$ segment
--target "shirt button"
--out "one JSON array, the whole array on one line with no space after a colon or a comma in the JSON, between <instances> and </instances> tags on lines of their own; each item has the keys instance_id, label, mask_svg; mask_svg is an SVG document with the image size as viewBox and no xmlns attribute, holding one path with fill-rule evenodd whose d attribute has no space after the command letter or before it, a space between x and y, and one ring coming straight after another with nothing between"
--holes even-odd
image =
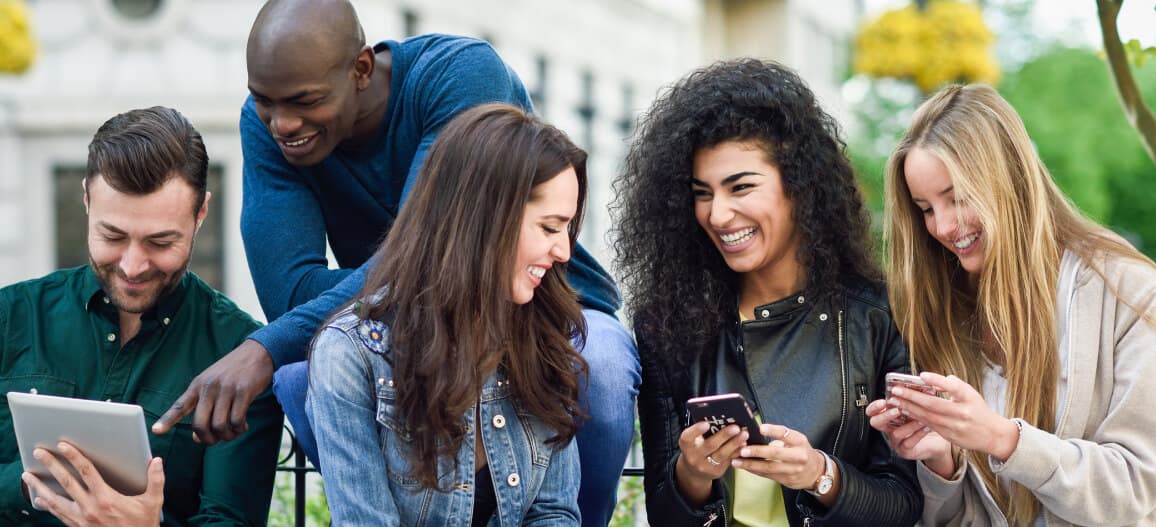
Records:
<instances>
[{"instance_id":1,"label":"shirt button","mask_svg":"<svg viewBox=\"0 0 1156 527\"><path fill-rule=\"evenodd\" d=\"M171 320L169 317L165 317L162 322L163 324L163 325L167 326L170 324Z\"/></svg>"},{"instance_id":2,"label":"shirt button","mask_svg":"<svg viewBox=\"0 0 1156 527\"><path fill-rule=\"evenodd\" d=\"M106 296L105 295L102 299L105 304L109 304L110 303L110 299Z\"/></svg>"},{"instance_id":3,"label":"shirt button","mask_svg":"<svg viewBox=\"0 0 1156 527\"><path fill-rule=\"evenodd\" d=\"M760 317L764 318L768 318L770 314L769 310L765 309L762 309L760 313Z\"/></svg>"},{"instance_id":4,"label":"shirt button","mask_svg":"<svg viewBox=\"0 0 1156 527\"><path fill-rule=\"evenodd\" d=\"M823 314L820 314L819 318L821 321L825 321L828 319L828 315L825 313L821 313Z\"/></svg>"},{"instance_id":5,"label":"shirt button","mask_svg":"<svg viewBox=\"0 0 1156 527\"><path fill-rule=\"evenodd\" d=\"M494 427L501 429L505 427L506 421L503 415L499 414L500 415L495 415L492 419L492 423Z\"/></svg>"},{"instance_id":6,"label":"shirt button","mask_svg":"<svg viewBox=\"0 0 1156 527\"><path fill-rule=\"evenodd\" d=\"M35 388L31 388L29 392L30 394L34 394L32 395L38 394L38 390Z\"/></svg>"},{"instance_id":7,"label":"shirt button","mask_svg":"<svg viewBox=\"0 0 1156 527\"><path fill-rule=\"evenodd\" d=\"M805 300L804 296L800 295L801 296L797 297L797 301L799 304L803 304L805 301Z\"/></svg>"},{"instance_id":8,"label":"shirt button","mask_svg":"<svg viewBox=\"0 0 1156 527\"><path fill-rule=\"evenodd\" d=\"M116 335L113 333L109 333L106 337L107 341L111 342L115 342L116 340Z\"/></svg>"},{"instance_id":9,"label":"shirt button","mask_svg":"<svg viewBox=\"0 0 1156 527\"><path fill-rule=\"evenodd\" d=\"M518 486L520 482L520 477L518 473L512 473L507 477L507 482L509 486L514 487Z\"/></svg>"}]
</instances>

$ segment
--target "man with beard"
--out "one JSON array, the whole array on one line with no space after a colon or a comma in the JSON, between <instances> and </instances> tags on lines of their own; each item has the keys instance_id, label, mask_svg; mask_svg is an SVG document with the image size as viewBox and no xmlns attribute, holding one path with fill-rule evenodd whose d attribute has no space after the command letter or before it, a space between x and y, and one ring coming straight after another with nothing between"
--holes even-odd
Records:
<instances>
[{"instance_id":1,"label":"man with beard","mask_svg":"<svg viewBox=\"0 0 1156 527\"><path fill-rule=\"evenodd\" d=\"M155 107L122 113L104 123L89 146L88 169L83 181L83 202L87 213L89 264L0 288L0 394L16 391L130 403L142 406L149 424L158 419L197 374L241 343L260 324L187 269L198 229L206 216L211 195L206 189L207 157L200 134L174 109ZM108 487L86 458L74 448L60 448L65 460L79 470L81 478L57 478L72 498L56 494L32 474L23 472L6 399L0 401L0 525L158 525L228 525L263 525L267 520L283 416L270 391L258 395L248 414L250 428L235 441L209 448L194 441L190 423L181 422L165 435L149 435L153 459L149 465L147 490L139 496L124 496ZM66 475L64 462L46 454L40 458L55 474ZM36 511L28 501L28 487L38 493Z\"/></svg>"}]
</instances>

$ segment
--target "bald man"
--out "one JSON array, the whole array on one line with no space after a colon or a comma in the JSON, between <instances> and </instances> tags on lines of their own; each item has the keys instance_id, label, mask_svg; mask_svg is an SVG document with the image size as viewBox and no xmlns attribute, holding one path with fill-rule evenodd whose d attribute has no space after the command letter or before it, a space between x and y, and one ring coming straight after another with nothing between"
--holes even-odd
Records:
<instances>
[{"instance_id":1,"label":"bald man","mask_svg":"<svg viewBox=\"0 0 1156 527\"><path fill-rule=\"evenodd\" d=\"M499 101L530 109L532 104L520 80L485 41L444 35L428 35L367 46L357 16L348 2L332 0L271 1L262 8L251 30L247 51L250 96L243 106L240 124L244 151L244 190L241 228L252 276L269 324L195 380L158 425L157 432L195 409L194 425L200 439L209 444L233 438L245 429L245 411L250 401L276 376L273 387L310 458L317 464L316 447L303 412L306 383L306 349L311 336L330 313L360 291L369 257L390 227L440 128L463 110L482 103ZM621 301L611 277L580 245L570 261L568 279L580 295L589 330L583 351L591 372L584 403L590 417L577 437L583 469L580 502L584 525L607 525L614 506L617 483L632 439L634 400L640 380L638 357L631 336L613 316ZM340 268L329 270L326 255L327 240Z\"/></svg>"}]
</instances>

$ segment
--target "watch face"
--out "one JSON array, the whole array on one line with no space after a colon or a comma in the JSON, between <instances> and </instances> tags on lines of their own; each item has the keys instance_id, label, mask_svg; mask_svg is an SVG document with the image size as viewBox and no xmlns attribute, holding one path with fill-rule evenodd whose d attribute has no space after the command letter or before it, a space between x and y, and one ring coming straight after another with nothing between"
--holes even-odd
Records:
<instances>
[{"instance_id":1,"label":"watch face","mask_svg":"<svg viewBox=\"0 0 1156 527\"><path fill-rule=\"evenodd\" d=\"M820 481L818 485L817 490L818 494L823 495L829 492L833 485L833 479L828 476L824 476Z\"/></svg>"}]
</instances>

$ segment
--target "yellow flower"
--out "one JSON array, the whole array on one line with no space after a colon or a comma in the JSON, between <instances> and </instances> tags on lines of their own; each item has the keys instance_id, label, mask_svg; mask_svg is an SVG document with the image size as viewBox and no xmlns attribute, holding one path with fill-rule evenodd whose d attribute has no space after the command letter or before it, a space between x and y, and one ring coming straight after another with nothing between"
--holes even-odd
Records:
<instances>
[{"instance_id":1,"label":"yellow flower","mask_svg":"<svg viewBox=\"0 0 1156 527\"><path fill-rule=\"evenodd\" d=\"M885 12L878 18L863 26L856 38L853 65L855 71L877 77L888 77L912 81L924 91L929 92L948 82L999 82L999 68L992 53L994 37L984 22L981 11L975 4L958 0L934 0L922 11L913 5Z\"/></svg>"},{"instance_id":2,"label":"yellow flower","mask_svg":"<svg viewBox=\"0 0 1156 527\"><path fill-rule=\"evenodd\" d=\"M36 44L32 36L29 24L29 14L27 8L22 0L0 0L0 72L21 73L30 67L36 54Z\"/></svg>"}]
</instances>

